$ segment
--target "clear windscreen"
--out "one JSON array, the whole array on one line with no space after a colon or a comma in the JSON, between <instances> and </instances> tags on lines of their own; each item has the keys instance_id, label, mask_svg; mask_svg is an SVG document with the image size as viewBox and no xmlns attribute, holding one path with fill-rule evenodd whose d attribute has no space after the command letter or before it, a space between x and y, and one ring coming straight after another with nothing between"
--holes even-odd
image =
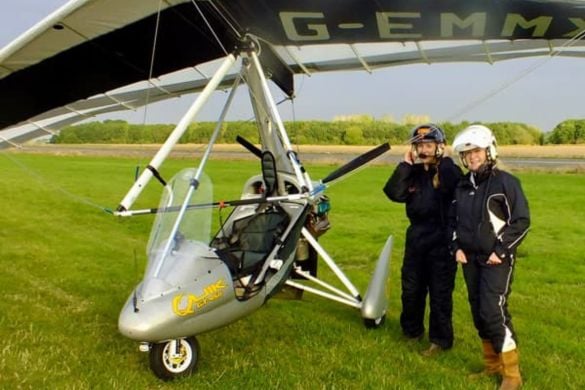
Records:
<instances>
[{"instance_id":1,"label":"clear windscreen","mask_svg":"<svg viewBox=\"0 0 585 390\"><path fill-rule=\"evenodd\" d=\"M165 187L147 246L147 253L150 262L157 261L166 247L172 249L181 245L183 241L195 241L207 245L210 239L211 227L213 190L211 181L207 175L201 174L198 186L193 190L191 185L197 169L189 168L181 171L172 178ZM180 210L185 202L188 207L181 218ZM169 240L172 241L169 246Z\"/></svg>"}]
</instances>

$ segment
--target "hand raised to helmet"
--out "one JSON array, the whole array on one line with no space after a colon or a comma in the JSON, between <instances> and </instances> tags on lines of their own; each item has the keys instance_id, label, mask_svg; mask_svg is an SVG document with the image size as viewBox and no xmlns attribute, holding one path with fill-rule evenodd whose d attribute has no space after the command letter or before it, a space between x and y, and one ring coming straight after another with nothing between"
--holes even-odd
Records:
<instances>
[{"instance_id":1,"label":"hand raised to helmet","mask_svg":"<svg viewBox=\"0 0 585 390\"><path fill-rule=\"evenodd\" d=\"M413 165L415 159L413 155L412 150L409 149L405 154L404 157L404 162L405 162L410 165Z\"/></svg>"}]
</instances>

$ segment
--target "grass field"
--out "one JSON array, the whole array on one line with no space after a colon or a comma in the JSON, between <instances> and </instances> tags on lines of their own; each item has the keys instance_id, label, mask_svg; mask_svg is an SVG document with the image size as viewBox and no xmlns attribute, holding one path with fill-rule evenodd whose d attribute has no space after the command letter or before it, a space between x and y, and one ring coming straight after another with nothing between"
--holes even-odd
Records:
<instances>
[{"instance_id":1,"label":"grass field","mask_svg":"<svg viewBox=\"0 0 585 390\"><path fill-rule=\"evenodd\" d=\"M454 321L456 340L453 350L433 360L423 359L418 352L427 346L426 342L412 343L401 340L398 322L400 307L399 277L406 221L403 206L386 201L381 189L392 170L392 166L372 166L331 187L328 192L332 202L331 230L319 240L363 293L386 237L391 233L395 238L388 291L390 302L387 323L379 330L365 330L358 311L308 294L300 301L273 299L253 315L219 330L198 336L203 351L197 374L172 384L161 383L149 370L147 355L139 352L136 343L121 336L117 330L117 318L122 305L141 276L145 263L144 254L152 217L119 220L103 212L102 207L115 207L131 185L136 159L124 158L0 154L0 197L2 213L0 231L0 388L46 388L105 389L163 388L422 389L494 389L496 382L488 379L470 383L466 376L472 370L480 368L480 343L472 325L461 271L457 276ZM527 172L518 174L529 199L533 221L531 233L521 247L510 303L520 341L522 367L527 389L585 389L585 215L582 204L585 182L585 174ZM246 178L257 171L257 162L210 161L208 171L215 182L215 199L231 199L237 197ZM156 207L161 187L152 181L135 207ZM162 175L169 176L189 161L172 160L166 164ZM334 166L307 167L314 180L325 176ZM319 271L327 278L324 266Z\"/></svg>"}]
</instances>

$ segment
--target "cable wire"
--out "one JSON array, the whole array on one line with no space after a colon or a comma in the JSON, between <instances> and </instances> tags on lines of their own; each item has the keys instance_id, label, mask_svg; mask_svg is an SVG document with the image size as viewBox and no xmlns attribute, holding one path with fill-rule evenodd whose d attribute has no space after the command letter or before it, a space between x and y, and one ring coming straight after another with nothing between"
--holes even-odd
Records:
<instances>
[{"instance_id":1,"label":"cable wire","mask_svg":"<svg viewBox=\"0 0 585 390\"><path fill-rule=\"evenodd\" d=\"M224 53L226 55L230 54L229 53L226 49L213 28L205 15L195 0L191 0L191 2L195 7L199 13L201 17L220 47Z\"/></svg>"},{"instance_id":2,"label":"cable wire","mask_svg":"<svg viewBox=\"0 0 585 390\"><path fill-rule=\"evenodd\" d=\"M563 50L571 46L585 36L585 29L572 38L568 40L562 45L556 49L547 57L527 68L515 77L508 80L478 99L471 102L458 111L453 114L445 120L449 122L454 120L459 117L460 117L511 86L527 76L550 61L555 57L561 54Z\"/></svg>"},{"instance_id":3,"label":"cable wire","mask_svg":"<svg viewBox=\"0 0 585 390\"><path fill-rule=\"evenodd\" d=\"M17 159L12 156L7 152L0 153L0 154L5 156L9 160L21 169L25 173L42 185L43 188L51 189L61 193L67 198L79 203L95 208L102 210L100 211L108 212L109 208L100 205L94 202L89 199L73 193L45 178L39 173L35 171Z\"/></svg>"},{"instance_id":4,"label":"cable wire","mask_svg":"<svg viewBox=\"0 0 585 390\"><path fill-rule=\"evenodd\" d=\"M148 82L150 84L154 84L152 81L154 69L154 65L156 56L156 52L160 22L161 13L163 0L159 0L159 4L158 7L154 33L153 42L150 61L149 67ZM148 108L150 101L150 88L147 88L146 92L146 96L144 108L143 120L143 124L146 124Z\"/></svg>"}]
</instances>

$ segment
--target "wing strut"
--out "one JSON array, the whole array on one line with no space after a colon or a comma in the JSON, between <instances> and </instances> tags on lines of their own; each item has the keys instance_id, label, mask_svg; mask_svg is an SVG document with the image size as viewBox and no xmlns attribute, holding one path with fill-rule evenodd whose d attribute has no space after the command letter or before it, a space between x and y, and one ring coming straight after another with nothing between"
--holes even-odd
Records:
<instances>
[{"instance_id":1,"label":"wing strut","mask_svg":"<svg viewBox=\"0 0 585 390\"><path fill-rule=\"evenodd\" d=\"M235 54L229 54L214 75L175 128L153 158L149 165L155 169L158 170L174 146L179 140L200 110L207 101L212 93L216 90L219 84L236 61ZM138 179L121 202L117 209L120 212L127 211L133 204L153 175L151 170L147 169L143 171Z\"/></svg>"}]
</instances>

